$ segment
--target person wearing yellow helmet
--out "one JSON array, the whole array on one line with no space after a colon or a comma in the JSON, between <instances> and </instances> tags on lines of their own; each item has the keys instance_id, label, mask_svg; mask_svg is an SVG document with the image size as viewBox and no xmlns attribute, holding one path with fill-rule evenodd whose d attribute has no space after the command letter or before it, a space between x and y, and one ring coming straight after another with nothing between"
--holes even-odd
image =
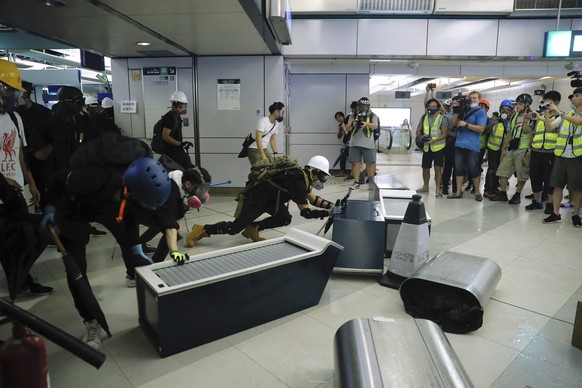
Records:
<instances>
[{"instance_id":1,"label":"person wearing yellow helmet","mask_svg":"<svg viewBox=\"0 0 582 388\"><path fill-rule=\"evenodd\" d=\"M25 217L31 218L25 223L30 223L35 232L39 228L33 215L28 216L28 210L23 194L23 188L26 182L35 205L40 202L40 194L36 186L35 181L25 161L24 154L24 148L27 144L22 120L19 114L13 110L17 107L17 101L25 90L23 86L20 73L16 65L4 59L0 59L0 161L0 172L3 184L2 191L11 195L0 197L0 218L8 217L8 213L14 213L16 206L18 210L18 218L12 221L17 222L23 222ZM53 289L34 282L34 278L28 274L23 284L17 284L19 291L37 295L46 295L52 293ZM46 246L46 242L42 246L29 252L34 255L33 262L40 255ZM33 243L29 241L31 248Z\"/></svg>"}]
</instances>

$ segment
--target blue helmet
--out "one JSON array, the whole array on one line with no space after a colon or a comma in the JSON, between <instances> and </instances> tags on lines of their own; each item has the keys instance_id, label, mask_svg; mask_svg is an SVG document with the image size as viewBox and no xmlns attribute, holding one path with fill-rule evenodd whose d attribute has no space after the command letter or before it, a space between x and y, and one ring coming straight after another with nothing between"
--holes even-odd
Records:
<instances>
[{"instance_id":1,"label":"blue helmet","mask_svg":"<svg viewBox=\"0 0 582 388\"><path fill-rule=\"evenodd\" d=\"M505 107L509 107L512 108L512 101L510 99L506 99L502 101L499 108Z\"/></svg>"},{"instance_id":2,"label":"blue helmet","mask_svg":"<svg viewBox=\"0 0 582 388\"><path fill-rule=\"evenodd\" d=\"M136 160L127 168L123 176L123 181L129 192L138 202L150 208L156 208L164 204L168 198L171 192L171 184L170 179L166 170L161 163L151 158L144 157Z\"/></svg>"}]
</instances>

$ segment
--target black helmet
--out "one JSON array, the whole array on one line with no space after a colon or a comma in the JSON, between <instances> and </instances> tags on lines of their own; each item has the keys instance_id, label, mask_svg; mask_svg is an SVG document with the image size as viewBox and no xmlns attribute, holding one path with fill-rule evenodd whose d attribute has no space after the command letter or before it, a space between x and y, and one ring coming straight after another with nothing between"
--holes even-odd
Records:
<instances>
[{"instance_id":1,"label":"black helmet","mask_svg":"<svg viewBox=\"0 0 582 388\"><path fill-rule=\"evenodd\" d=\"M516 99L516 102L519 103L523 103L527 105L531 105L533 101L532 96L526 93L522 93L524 94L520 94Z\"/></svg>"},{"instance_id":2,"label":"black helmet","mask_svg":"<svg viewBox=\"0 0 582 388\"><path fill-rule=\"evenodd\" d=\"M80 102L84 105L84 98L83 94L79 88L68 86L64 86L59 89L57 94L59 101L63 101Z\"/></svg>"},{"instance_id":3,"label":"black helmet","mask_svg":"<svg viewBox=\"0 0 582 388\"><path fill-rule=\"evenodd\" d=\"M370 102L368 98L367 97L363 97L359 99L358 104L357 111L360 113L367 113L370 107Z\"/></svg>"}]
</instances>

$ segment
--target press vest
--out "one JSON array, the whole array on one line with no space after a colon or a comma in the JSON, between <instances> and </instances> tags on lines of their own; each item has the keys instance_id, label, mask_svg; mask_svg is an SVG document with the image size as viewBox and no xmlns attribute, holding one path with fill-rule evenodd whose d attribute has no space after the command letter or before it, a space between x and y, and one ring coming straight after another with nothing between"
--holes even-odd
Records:
<instances>
[{"instance_id":1,"label":"press vest","mask_svg":"<svg viewBox=\"0 0 582 388\"><path fill-rule=\"evenodd\" d=\"M501 147L501 146L505 132L505 126L504 122L499 122L492 130L487 143L487 148L488 148L494 151L498 151Z\"/></svg>"},{"instance_id":2,"label":"press vest","mask_svg":"<svg viewBox=\"0 0 582 388\"><path fill-rule=\"evenodd\" d=\"M429 115L425 113L423 124L423 133L428 134L433 138L440 137L441 133L440 127L442 123L442 114L437 114L433 122L432 127L429 128ZM430 145L430 150L433 152L437 152L441 150L445 147L446 139L441 140L437 141ZM423 148L424 153L429 151L429 144L425 144Z\"/></svg>"},{"instance_id":3,"label":"press vest","mask_svg":"<svg viewBox=\"0 0 582 388\"><path fill-rule=\"evenodd\" d=\"M547 132L546 129L542 114L542 119L538 120L535 131L533 136L532 147L533 149L537 149L554 150L556 146L556 140L558 136L558 131L554 132ZM555 118L554 115L551 119Z\"/></svg>"},{"instance_id":4,"label":"press vest","mask_svg":"<svg viewBox=\"0 0 582 388\"><path fill-rule=\"evenodd\" d=\"M569 136L570 136L570 127L573 126L573 133L572 148L573 154L577 157L582 156L582 125L577 125L573 124L566 120L564 120L560 129L556 142L554 153L557 156L561 156L566 148ZM568 115L570 116L574 116L575 112L571 111Z\"/></svg>"},{"instance_id":5,"label":"press vest","mask_svg":"<svg viewBox=\"0 0 582 388\"><path fill-rule=\"evenodd\" d=\"M519 132L515 129L515 125L519 116L516 112L511 119L510 123L510 127L512 138L519 138L520 140L519 144L518 149L525 149L529 148L530 141L532 136L531 132L526 134L523 131L524 122L522 122L522 126Z\"/></svg>"}]
</instances>

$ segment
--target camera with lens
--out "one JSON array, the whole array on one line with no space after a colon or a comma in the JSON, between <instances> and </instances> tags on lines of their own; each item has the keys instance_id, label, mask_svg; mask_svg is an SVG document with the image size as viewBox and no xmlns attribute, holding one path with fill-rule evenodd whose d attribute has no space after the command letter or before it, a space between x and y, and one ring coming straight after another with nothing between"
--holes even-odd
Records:
<instances>
[{"instance_id":1,"label":"camera with lens","mask_svg":"<svg viewBox=\"0 0 582 388\"><path fill-rule=\"evenodd\" d=\"M573 79L570 83L571 87L575 88L582 87L582 80L579 78L582 78L582 70L575 70L568 73L566 74Z\"/></svg>"},{"instance_id":2,"label":"camera with lens","mask_svg":"<svg viewBox=\"0 0 582 388\"><path fill-rule=\"evenodd\" d=\"M465 96L457 96L455 99L458 103L460 105L453 107L453 113L458 114L458 119L463 121L464 113L470 109L470 100Z\"/></svg>"},{"instance_id":3,"label":"camera with lens","mask_svg":"<svg viewBox=\"0 0 582 388\"><path fill-rule=\"evenodd\" d=\"M538 107L538 111L541 112L545 111L546 110L550 107L551 104L550 103L546 103L544 104L540 104Z\"/></svg>"},{"instance_id":4,"label":"camera with lens","mask_svg":"<svg viewBox=\"0 0 582 388\"><path fill-rule=\"evenodd\" d=\"M508 146L508 150L517 150L519 146L520 140L520 138L515 138L511 139Z\"/></svg>"}]
</instances>

